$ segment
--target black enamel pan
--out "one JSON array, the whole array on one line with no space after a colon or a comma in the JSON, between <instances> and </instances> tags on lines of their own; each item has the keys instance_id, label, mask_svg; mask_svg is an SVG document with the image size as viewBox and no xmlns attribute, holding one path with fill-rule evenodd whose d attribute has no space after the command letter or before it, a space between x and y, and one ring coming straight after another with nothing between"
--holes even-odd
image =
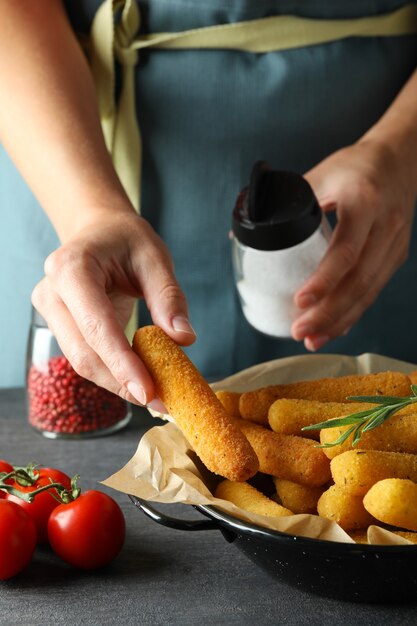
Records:
<instances>
[{"instance_id":1,"label":"black enamel pan","mask_svg":"<svg viewBox=\"0 0 417 626\"><path fill-rule=\"evenodd\" d=\"M325 541L294 536L253 525L233 517L210 506L200 506L194 507L206 517L193 521L174 518L158 512L145 501L134 496L129 496L134 504L156 522L168 527L186 531L220 530L226 540L240 549L251 561L281 582L311 593L352 602L374 602L379 603L417 601L417 545L388 546L355 544Z\"/></svg>"}]
</instances>

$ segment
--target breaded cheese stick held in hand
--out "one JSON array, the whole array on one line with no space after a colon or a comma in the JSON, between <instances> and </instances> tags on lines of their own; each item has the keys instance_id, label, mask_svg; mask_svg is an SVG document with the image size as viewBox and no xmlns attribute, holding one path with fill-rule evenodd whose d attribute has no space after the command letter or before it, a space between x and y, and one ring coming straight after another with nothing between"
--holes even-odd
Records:
<instances>
[{"instance_id":1,"label":"breaded cheese stick held in hand","mask_svg":"<svg viewBox=\"0 0 417 626\"><path fill-rule=\"evenodd\" d=\"M197 369L177 344L157 326L146 326L136 332L133 341L133 348L147 368L154 382L157 394L194 450L209 470L233 481L245 481L257 472L259 465L257 457L247 439L240 430Z\"/></svg>"}]
</instances>

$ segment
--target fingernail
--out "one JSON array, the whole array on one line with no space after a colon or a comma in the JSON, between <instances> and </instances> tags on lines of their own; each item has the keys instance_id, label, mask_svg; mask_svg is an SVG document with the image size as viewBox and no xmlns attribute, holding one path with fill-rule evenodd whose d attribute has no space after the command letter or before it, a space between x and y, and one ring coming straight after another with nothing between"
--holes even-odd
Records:
<instances>
[{"instance_id":1,"label":"fingernail","mask_svg":"<svg viewBox=\"0 0 417 626\"><path fill-rule=\"evenodd\" d=\"M172 319L172 326L175 331L182 332L195 335L196 334L190 323L186 317L181 316L177 316Z\"/></svg>"},{"instance_id":2,"label":"fingernail","mask_svg":"<svg viewBox=\"0 0 417 626\"><path fill-rule=\"evenodd\" d=\"M144 389L140 384L133 382L128 382L126 386L128 390L131 394L140 404L145 405L146 405L146 395Z\"/></svg>"},{"instance_id":3,"label":"fingernail","mask_svg":"<svg viewBox=\"0 0 417 626\"><path fill-rule=\"evenodd\" d=\"M330 340L330 337L326 336L319 336L312 338L308 338L309 349L313 351L316 351L324 345Z\"/></svg>"},{"instance_id":4,"label":"fingernail","mask_svg":"<svg viewBox=\"0 0 417 626\"><path fill-rule=\"evenodd\" d=\"M300 308L307 308L313 305L317 302L317 298L314 294L310 293L303 293L299 295L298 295L296 299L297 305Z\"/></svg>"},{"instance_id":5,"label":"fingernail","mask_svg":"<svg viewBox=\"0 0 417 626\"><path fill-rule=\"evenodd\" d=\"M168 410L159 398L154 398L152 401L147 404L147 408L162 414L168 414Z\"/></svg>"}]
</instances>

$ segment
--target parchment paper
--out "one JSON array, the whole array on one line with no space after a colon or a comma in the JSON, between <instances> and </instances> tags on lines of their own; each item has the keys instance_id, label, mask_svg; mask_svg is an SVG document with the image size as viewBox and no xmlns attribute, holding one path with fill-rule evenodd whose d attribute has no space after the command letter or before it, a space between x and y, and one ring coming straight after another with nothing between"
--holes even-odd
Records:
<instances>
[{"instance_id":1,"label":"parchment paper","mask_svg":"<svg viewBox=\"0 0 417 626\"><path fill-rule=\"evenodd\" d=\"M158 503L181 503L191 505L211 505L227 513L251 523L295 535L334 541L353 542L349 535L334 522L315 515L300 514L281 518L273 518L249 513L226 501L213 497L212 492L221 478L210 473L199 460L170 416L151 411L152 415L168 421L165 425L152 427L141 439L135 454L124 467L103 482L107 486L127 494L131 494L149 501ZM338 355L305 355L284 358L259 364L213 384L213 390L247 391L272 384L278 384L325 377L372 373L391 370L407 373L417 369L417 365L373 354L364 354L358 357ZM373 526L368 529L368 542L379 544L412 544L408 541L386 530Z\"/></svg>"}]
</instances>

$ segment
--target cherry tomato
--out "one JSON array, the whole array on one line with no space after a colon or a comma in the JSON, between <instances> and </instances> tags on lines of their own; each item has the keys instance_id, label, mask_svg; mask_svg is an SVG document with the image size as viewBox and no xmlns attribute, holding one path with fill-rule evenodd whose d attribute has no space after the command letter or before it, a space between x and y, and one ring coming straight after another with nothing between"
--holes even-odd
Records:
<instances>
[{"instance_id":1,"label":"cherry tomato","mask_svg":"<svg viewBox=\"0 0 417 626\"><path fill-rule=\"evenodd\" d=\"M25 568L30 562L36 546L36 530L34 522L28 514L19 506L12 502L5 500L0 500L0 580L5 580L17 574Z\"/></svg>"},{"instance_id":2,"label":"cherry tomato","mask_svg":"<svg viewBox=\"0 0 417 626\"><path fill-rule=\"evenodd\" d=\"M123 514L118 504L108 495L99 491L92 490L82 493L78 498L67 504L61 504L52 511L48 523L48 535L50 544L55 553L62 559L73 566L85 569L93 569L106 565L115 558L123 546L125 535L125 522Z\"/></svg>"},{"instance_id":3,"label":"cherry tomato","mask_svg":"<svg viewBox=\"0 0 417 626\"><path fill-rule=\"evenodd\" d=\"M34 522L37 530L38 543L44 543L48 541L47 527L48 519L51 513L60 503L50 494L56 490L49 490L36 495L33 501L29 503L14 495L7 493L5 497L6 499L19 505L30 515ZM41 468L38 471L38 477L36 481L33 485L25 487L19 485L16 480L12 483L15 488L26 493L29 493L45 485L50 484L49 477L55 482L62 484L66 489L70 489L71 485L71 481L69 477L59 470L52 468Z\"/></svg>"},{"instance_id":4,"label":"cherry tomato","mask_svg":"<svg viewBox=\"0 0 417 626\"><path fill-rule=\"evenodd\" d=\"M9 473L13 471L13 466L6 461L4 460L0 460L0 473L5 472L5 473ZM5 492L0 489L0 499L5 498ZM10 478L6 481L9 485L13 482Z\"/></svg>"},{"instance_id":5,"label":"cherry tomato","mask_svg":"<svg viewBox=\"0 0 417 626\"><path fill-rule=\"evenodd\" d=\"M1 459L0 460L0 473L5 472L5 473L9 473L13 471L13 466L6 461Z\"/></svg>"}]
</instances>

